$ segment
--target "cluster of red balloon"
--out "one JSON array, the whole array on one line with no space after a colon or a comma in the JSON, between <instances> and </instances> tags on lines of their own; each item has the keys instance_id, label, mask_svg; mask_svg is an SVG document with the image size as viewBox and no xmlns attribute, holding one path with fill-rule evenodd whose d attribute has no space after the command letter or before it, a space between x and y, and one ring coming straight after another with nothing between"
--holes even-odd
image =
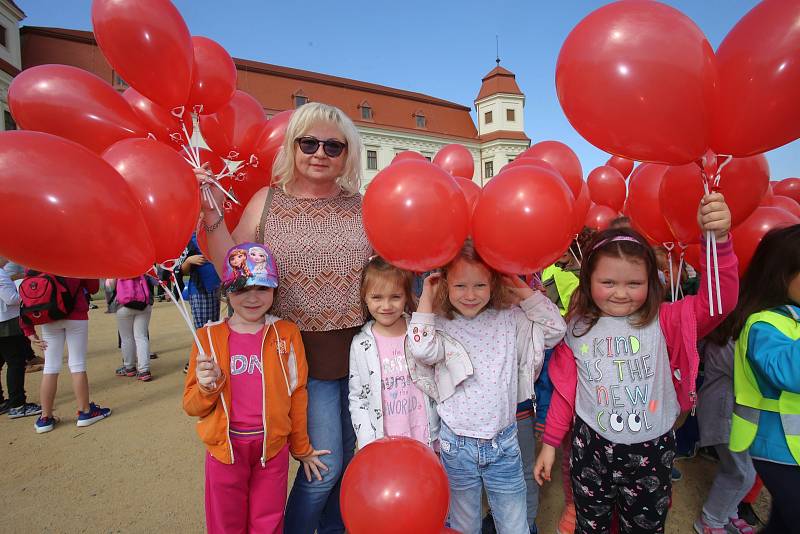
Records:
<instances>
[{"instance_id":1,"label":"cluster of red balloon","mask_svg":"<svg viewBox=\"0 0 800 534\"><path fill-rule=\"evenodd\" d=\"M377 174L367 189L363 205L365 231L375 250L388 261L402 268L420 272L440 267L455 257L467 235L472 235L477 250L488 264L500 271L508 273L531 273L549 265L560 256L583 225L590 202L580 163L574 152L564 144L554 141L546 141L532 146L490 180L483 190L470 179L474 171L473 155L462 145L448 145L438 152L431 163L418 153L407 151L397 155L391 165Z\"/></svg>"},{"instance_id":2,"label":"cluster of red balloon","mask_svg":"<svg viewBox=\"0 0 800 534\"><path fill-rule=\"evenodd\" d=\"M9 226L18 229L0 237L0 253L33 268L73 276L136 276L154 264L178 256L196 227L199 204L198 184L183 155L196 164L196 156L218 174L226 173L226 158L245 162L233 177L231 190L245 204L256 190L269 184L273 161L282 143L290 112L285 112L266 122L262 106L249 95L236 90L237 70L232 58L216 41L191 35L181 15L169 0L93 0L92 19L96 40L113 70L130 85L121 95L106 81L82 69L64 65L43 65L27 69L16 77L9 88L9 108L21 129L37 131L0 133L0 151L11 161L26 161L25 165L3 165L0 174L2 189L13 193L3 196L2 205ZM212 151L190 148L194 114L198 115L202 133ZM58 251L51 246L51 233L33 231L41 225L30 225L32 214L60 233ZM241 216L241 207L226 201L226 218L235 219ZM109 245L124 241L125 255ZM99 195L113 184L114 195ZM74 180L64 180L66 166Z\"/></svg>"},{"instance_id":3,"label":"cluster of red balloon","mask_svg":"<svg viewBox=\"0 0 800 534\"><path fill-rule=\"evenodd\" d=\"M359 451L350 463L342 479L341 498L341 512L347 531L352 534L370 534L379 532L385 534L437 534L454 531L444 528L449 502L449 488L446 474L435 453L429 448L414 439L395 437L387 437L372 442ZM392 464L387 470L387 458Z\"/></svg>"},{"instance_id":4,"label":"cluster of red balloon","mask_svg":"<svg viewBox=\"0 0 800 534\"><path fill-rule=\"evenodd\" d=\"M735 246L743 269L766 228L796 222L797 206L788 202L800 184L781 182L781 189L788 198L775 200L768 193L769 171L762 153L800 138L800 28L794 23L800 16L800 3L764 0L747 13L728 34L715 53L702 31L683 13L662 3L622 0L593 11L575 27L564 42L557 61L556 82L557 96L570 123L591 143L615 156L607 165L630 172L627 163L616 158L644 161L631 175L624 211L632 219L633 225L655 243L696 243L699 238L696 221L696 201L703 193L703 179L713 188L717 169L721 169L718 187L725 194L733 215ZM616 210L622 190L620 178L602 167L588 178L593 200ZM599 225L611 212L593 207L590 216ZM724 168L713 153L734 157Z\"/></svg>"}]
</instances>

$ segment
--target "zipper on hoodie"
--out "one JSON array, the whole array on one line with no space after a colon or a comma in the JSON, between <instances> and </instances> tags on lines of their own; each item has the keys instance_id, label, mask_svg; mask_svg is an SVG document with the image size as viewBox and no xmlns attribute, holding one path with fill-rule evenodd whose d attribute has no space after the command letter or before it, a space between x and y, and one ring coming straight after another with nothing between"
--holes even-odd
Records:
<instances>
[{"instance_id":1,"label":"zipper on hoodie","mask_svg":"<svg viewBox=\"0 0 800 534\"><path fill-rule=\"evenodd\" d=\"M263 358L264 348L269 332L269 327L272 325L265 322L264 332L260 352L260 358L262 374L262 379L261 383L262 387L262 421L263 429L262 452L261 461L262 469L264 469L266 465L266 450L267 436L266 413L266 388L265 384L266 376L266 371ZM276 347L278 342L280 340L276 340ZM277 336L277 328L275 328L276 334ZM277 356L280 357L280 351Z\"/></svg>"}]
</instances>

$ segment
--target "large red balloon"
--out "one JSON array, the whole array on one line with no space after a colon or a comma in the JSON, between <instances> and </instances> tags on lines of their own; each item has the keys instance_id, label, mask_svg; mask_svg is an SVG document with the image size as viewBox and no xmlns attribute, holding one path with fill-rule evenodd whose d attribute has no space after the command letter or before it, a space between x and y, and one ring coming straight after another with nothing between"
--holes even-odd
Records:
<instances>
[{"instance_id":1,"label":"large red balloon","mask_svg":"<svg viewBox=\"0 0 800 534\"><path fill-rule=\"evenodd\" d=\"M155 257L158 263L179 257L189 240L197 222L200 208L199 188L193 171L177 153L158 141L150 139L132 139L121 141L111 146L102 156L122 176L141 205L144 218L155 248Z\"/></svg>"},{"instance_id":2,"label":"large red balloon","mask_svg":"<svg viewBox=\"0 0 800 534\"><path fill-rule=\"evenodd\" d=\"M768 202L762 204L762 205L780 208L800 218L800 204L788 197L780 195L773 195Z\"/></svg>"},{"instance_id":3,"label":"large red balloon","mask_svg":"<svg viewBox=\"0 0 800 534\"><path fill-rule=\"evenodd\" d=\"M256 145L255 154L258 159L258 166L264 169L272 175L272 170L275 159L284 142L287 129L294 110L287 110L277 114L267 121L259 135Z\"/></svg>"},{"instance_id":4,"label":"large red balloon","mask_svg":"<svg viewBox=\"0 0 800 534\"><path fill-rule=\"evenodd\" d=\"M201 165L208 164L206 168L216 175L223 173L227 168L227 167L223 159L210 150L200 147L198 149L199 157Z\"/></svg>"},{"instance_id":5,"label":"large red balloon","mask_svg":"<svg viewBox=\"0 0 800 534\"><path fill-rule=\"evenodd\" d=\"M661 182L668 166L656 164L646 163L638 166L634 171L629 181L628 196L625 209L633 227L651 241L658 244L674 242L674 238L668 225L661 212L659 202L659 193Z\"/></svg>"},{"instance_id":6,"label":"large red balloon","mask_svg":"<svg viewBox=\"0 0 800 534\"><path fill-rule=\"evenodd\" d=\"M543 160L553 166L563 179L572 193L574 198L577 198L580 193L581 187L583 180L582 168L579 159L573 150L565 144L557 141L543 141L535 144L521 154L518 159L530 158Z\"/></svg>"},{"instance_id":7,"label":"large red balloon","mask_svg":"<svg viewBox=\"0 0 800 534\"><path fill-rule=\"evenodd\" d=\"M77 142L99 154L106 148L119 140L135 137L145 137L147 133L126 101L106 82L90 72L72 66L51 64L32 67L25 70L14 78L9 88L8 99L12 115L21 128L54 134Z\"/></svg>"},{"instance_id":8,"label":"large red balloon","mask_svg":"<svg viewBox=\"0 0 800 534\"><path fill-rule=\"evenodd\" d=\"M192 86L193 48L189 31L177 8L168 0L93 0L91 13L94 35L103 54L116 72L132 87L151 100L168 109L183 106L187 100Z\"/></svg>"},{"instance_id":9,"label":"large red balloon","mask_svg":"<svg viewBox=\"0 0 800 534\"><path fill-rule=\"evenodd\" d=\"M693 163L680 166L674 166L667 169L660 184L659 197L660 210L670 229L677 241L685 244L696 243L700 242L701 232L697 222L697 213L700 200L704 193L703 182L699 167Z\"/></svg>"},{"instance_id":10,"label":"large red balloon","mask_svg":"<svg viewBox=\"0 0 800 534\"><path fill-rule=\"evenodd\" d=\"M764 206L760 206L741 224L733 230L733 247L739 262L739 274L743 276L760 241L767 232L773 229L785 227L800 223L800 218L796 217L790 213L780 208Z\"/></svg>"},{"instance_id":11,"label":"large red balloon","mask_svg":"<svg viewBox=\"0 0 800 534\"><path fill-rule=\"evenodd\" d=\"M700 259L701 249L699 244L692 244L687 246L684 252L685 256L685 262L689 265L693 267L696 271L700 271L701 267L700 263Z\"/></svg>"},{"instance_id":12,"label":"large red balloon","mask_svg":"<svg viewBox=\"0 0 800 534\"><path fill-rule=\"evenodd\" d=\"M592 204L590 197L588 187L584 181L582 184L581 191L577 198L575 199L573 217L574 223L572 229L573 229L572 233L576 235L579 234L584 227L587 214Z\"/></svg>"},{"instance_id":13,"label":"large red balloon","mask_svg":"<svg viewBox=\"0 0 800 534\"><path fill-rule=\"evenodd\" d=\"M773 186L773 193L776 195L782 195L791 198L800 204L800 178L792 178L787 178L780 181Z\"/></svg>"},{"instance_id":14,"label":"large red balloon","mask_svg":"<svg viewBox=\"0 0 800 534\"><path fill-rule=\"evenodd\" d=\"M192 87L187 104L187 109L196 111L200 114L209 114L215 112L231 100L236 89L237 75L236 67L231 57L225 49L214 40L200 36L192 36L192 41L194 53L194 66L192 76Z\"/></svg>"},{"instance_id":15,"label":"large red balloon","mask_svg":"<svg viewBox=\"0 0 800 534\"><path fill-rule=\"evenodd\" d=\"M438 166L426 161L408 160L390 165L378 173L367 188L363 201L363 223L368 239L378 254L391 263L401 268L418 272L425 272L444 265L454 258L461 248L467 236L469 224L469 210L463 193L450 175ZM405 221L401 226L396 221Z\"/></svg>"},{"instance_id":16,"label":"large red balloon","mask_svg":"<svg viewBox=\"0 0 800 534\"><path fill-rule=\"evenodd\" d=\"M243 207L247 205L253 196L261 189L270 185L271 181L271 174L267 169L245 165L234 173L229 182L237 199Z\"/></svg>"},{"instance_id":17,"label":"large red balloon","mask_svg":"<svg viewBox=\"0 0 800 534\"><path fill-rule=\"evenodd\" d=\"M154 256L153 246L139 203L126 183L112 167L95 154L77 143L45 133L25 131L0 132L0 210L3 214L4 231L0 235L0 255L33 269L79 278L125 278L138 276L152 267Z\"/></svg>"},{"instance_id":18,"label":"large red balloon","mask_svg":"<svg viewBox=\"0 0 800 534\"><path fill-rule=\"evenodd\" d=\"M569 189L556 173L538 167L518 166L507 170L499 174L486 184L473 215L472 224L472 234L477 251L488 264L499 271L511 274L526 274L540 270L555 261L569 245L573 236L573 199Z\"/></svg>"},{"instance_id":19,"label":"large red balloon","mask_svg":"<svg viewBox=\"0 0 800 534\"><path fill-rule=\"evenodd\" d=\"M200 130L209 147L217 154L225 159L237 161L247 160L254 151L258 140L266 122L264 111L260 103L245 91L236 90L231 100L214 114L200 116L199 121Z\"/></svg>"},{"instance_id":20,"label":"large red balloon","mask_svg":"<svg viewBox=\"0 0 800 534\"><path fill-rule=\"evenodd\" d=\"M800 137L800 23L800 2L785 0L766 0L759 3L738 22L721 43L716 53L719 84L718 110L713 119L711 145L717 153L747 156L762 153L786 144Z\"/></svg>"},{"instance_id":21,"label":"large red balloon","mask_svg":"<svg viewBox=\"0 0 800 534\"><path fill-rule=\"evenodd\" d=\"M559 55L556 68L556 87L559 100L570 123L589 142L607 152L634 160L680 165L700 159L708 147L708 127L714 110L716 77L713 50L703 33L693 21L676 9L655 1L622 0L597 9L582 20L566 38Z\"/></svg>"},{"instance_id":22,"label":"large red balloon","mask_svg":"<svg viewBox=\"0 0 800 534\"><path fill-rule=\"evenodd\" d=\"M606 165L614 168L619 171L623 178L627 179L630 175L633 169L634 165L634 161L624 158L617 156L612 156L606 163Z\"/></svg>"},{"instance_id":23,"label":"large red balloon","mask_svg":"<svg viewBox=\"0 0 800 534\"><path fill-rule=\"evenodd\" d=\"M587 179L588 186L591 200L597 204L610 207L613 210L618 212L623 209L627 192L624 176L616 169L609 166L602 166L592 170Z\"/></svg>"},{"instance_id":24,"label":"large red balloon","mask_svg":"<svg viewBox=\"0 0 800 534\"><path fill-rule=\"evenodd\" d=\"M391 163L392 164L405 160L411 159L424 160L428 159L420 153L415 151L407 150L396 154Z\"/></svg>"},{"instance_id":25,"label":"large red balloon","mask_svg":"<svg viewBox=\"0 0 800 534\"><path fill-rule=\"evenodd\" d=\"M734 158L720 170L720 178L719 189L724 195L732 215L732 223L734 227L744 221L760 203L762 198L766 195L769 184L769 166L765 155L758 155L744 158ZM722 163L725 158L721 156L718 159L718 165Z\"/></svg>"},{"instance_id":26,"label":"large red balloon","mask_svg":"<svg viewBox=\"0 0 800 534\"><path fill-rule=\"evenodd\" d=\"M416 440L408 438L383 438L369 444L359 451L350 463L342 479L341 490L341 512L347 531L352 534L440 534L447 515L449 500L449 489L447 477L435 453ZM387 469L387 459L391 460L392 469Z\"/></svg>"},{"instance_id":27,"label":"large red balloon","mask_svg":"<svg viewBox=\"0 0 800 534\"><path fill-rule=\"evenodd\" d=\"M501 172L505 171L505 170L520 166L529 166L540 167L555 173L561 176L561 173L552 165L546 161L535 158L532 156L521 155L501 168Z\"/></svg>"},{"instance_id":28,"label":"large red balloon","mask_svg":"<svg viewBox=\"0 0 800 534\"><path fill-rule=\"evenodd\" d=\"M128 103L148 134L152 134L157 139L175 149L182 151L181 146L188 145L187 133L190 137L193 129L191 113L185 112L179 117L159 106L137 91L133 87L129 87L121 95Z\"/></svg>"},{"instance_id":29,"label":"large red balloon","mask_svg":"<svg viewBox=\"0 0 800 534\"><path fill-rule=\"evenodd\" d=\"M457 184L461 189L465 197L469 209L469 213L472 214L479 199L482 191L481 187L470 179L459 177L461 176L455 176L454 178Z\"/></svg>"},{"instance_id":30,"label":"large red balloon","mask_svg":"<svg viewBox=\"0 0 800 534\"><path fill-rule=\"evenodd\" d=\"M594 230L599 231L607 229L612 221L616 218L620 216L619 212L607 206L603 205L593 204L588 211L585 220L585 226Z\"/></svg>"},{"instance_id":31,"label":"large red balloon","mask_svg":"<svg viewBox=\"0 0 800 534\"><path fill-rule=\"evenodd\" d=\"M471 153L465 146L458 144L449 144L439 150L433 159L433 163L439 166L446 171L454 176L458 176L469 179L472 179L474 172L474 161Z\"/></svg>"}]
</instances>

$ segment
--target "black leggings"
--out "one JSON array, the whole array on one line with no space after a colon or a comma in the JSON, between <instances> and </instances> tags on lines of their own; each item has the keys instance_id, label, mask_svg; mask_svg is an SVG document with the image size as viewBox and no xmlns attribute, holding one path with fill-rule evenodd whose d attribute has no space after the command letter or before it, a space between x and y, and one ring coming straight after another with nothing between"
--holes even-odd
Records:
<instances>
[{"instance_id":1,"label":"black leggings","mask_svg":"<svg viewBox=\"0 0 800 534\"><path fill-rule=\"evenodd\" d=\"M788 465L754 459L753 464L758 474L771 495L772 506L767 526L760 534L800 534L800 465Z\"/></svg>"},{"instance_id":2,"label":"black leggings","mask_svg":"<svg viewBox=\"0 0 800 534\"><path fill-rule=\"evenodd\" d=\"M3 361L7 367L7 374L6 378L9 407L14 408L21 406L26 403L26 396L24 388L25 370L26 359L31 350L28 339L23 335L15 335L17 336L0 337L0 367ZM0 395L3 391L0 387Z\"/></svg>"}]
</instances>

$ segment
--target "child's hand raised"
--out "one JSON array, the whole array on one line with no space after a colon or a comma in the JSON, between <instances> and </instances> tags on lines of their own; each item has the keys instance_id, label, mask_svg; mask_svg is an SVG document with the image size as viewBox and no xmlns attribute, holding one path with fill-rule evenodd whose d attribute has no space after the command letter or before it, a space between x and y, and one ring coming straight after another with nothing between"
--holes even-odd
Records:
<instances>
[{"instance_id":1,"label":"child's hand raised","mask_svg":"<svg viewBox=\"0 0 800 534\"><path fill-rule=\"evenodd\" d=\"M697 217L698 223L703 232L712 231L715 233L717 242L724 242L728 240L728 235L731 225L731 214L729 209L722 194L717 192L705 195L701 200Z\"/></svg>"},{"instance_id":2,"label":"child's hand raised","mask_svg":"<svg viewBox=\"0 0 800 534\"><path fill-rule=\"evenodd\" d=\"M324 471L328 471L327 466L317 457L329 454L332 451L326 450L312 450L312 452L306 456L297 459L303 464L303 467L307 481L312 482L312 473L316 480L321 481L322 477L320 470Z\"/></svg>"},{"instance_id":3,"label":"child's hand raised","mask_svg":"<svg viewBox=\"0 0 800 534\"><path fill-rule=\"evenodd\" d=\"M433 272L424 279L422 293L419 300L417 311L424 313L432 313L435 295L440 283L442 283L442 272Z\"/></svg>"},{"instance_id":4,"label":"child's hand raised","mask_svg":"<svg viewBox=\"0 0 800 534\"><path fill-rule=\"evenodd\" d=\"M198 353L196 358L197 364L195 374L199 385L203 388L208 390L212 390L216 389L217 380L221 377L221 370L218 364L208 354Z\"/></svg>"},{"instance_id":5,"label":"child's hand raised","mask_svg":"<svg viewBox=\"0 0 800 534\"><path fill-rule=\"evenodd\" d=\"M515 304L529 297L534 294L534 290L529 287L523 280L516 276L508 275L503 275L503 285L509 289L514 298Z\"/></svg>"}]
</instances>

